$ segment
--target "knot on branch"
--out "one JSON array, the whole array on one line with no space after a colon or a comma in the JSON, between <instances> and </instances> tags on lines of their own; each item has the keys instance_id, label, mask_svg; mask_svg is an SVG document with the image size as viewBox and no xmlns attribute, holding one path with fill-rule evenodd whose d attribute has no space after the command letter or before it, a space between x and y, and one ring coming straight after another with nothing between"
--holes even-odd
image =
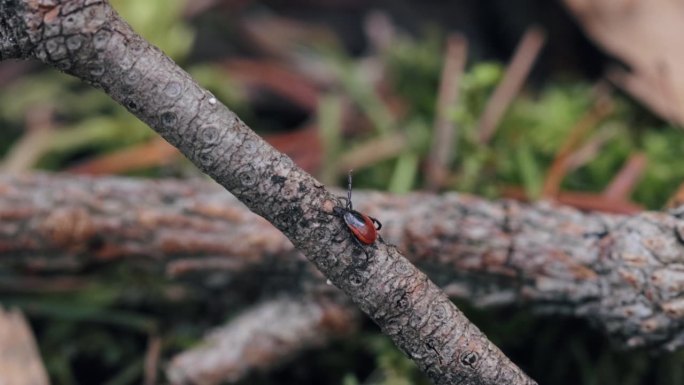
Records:
<instances>
[{"instance_id":1,"label":"knot on branch","mask_svg":"<svg viewBox=\"0 0 684 385\"><path fill-rule=\"evenodd\" d=\"M462 354L462 355L460 359L461 364L473 368L475 368L479 360L479 356L476 352L472 351L467 351Z\"/></svg>"}]
</instances>

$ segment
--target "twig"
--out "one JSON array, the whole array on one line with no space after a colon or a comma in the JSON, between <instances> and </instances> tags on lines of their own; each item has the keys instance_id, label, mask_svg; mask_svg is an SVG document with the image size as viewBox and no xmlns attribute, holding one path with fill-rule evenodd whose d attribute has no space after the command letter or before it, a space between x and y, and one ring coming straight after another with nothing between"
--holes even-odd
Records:
<instances>
[{"instance_id":1,"label":"twig","mask_svg":"<svg viewBox=\"0 0 684 385\"><path fill-rule=\"evenodd\" d=\"M450 113L457 103L459 92L460 80L465 67L467 52L467 40L461 34L454 34L448 38L437 103L433 139L429 158L426 166L427 172L427 184L432 191L437 190L443 186L448 173L448 166L455 154L457 143L457 132Z\"/></svg>"},{"instance_id":2,"label":"twig","mask_svg":"<svg viewBox=\"0 0 684 385\"><path fill-rule=\"evenodd\" d=\"M629 196L645 170L647 163L647 158L645 154L640 152L638 152L631 155L618 173L613 178L602 194L607 198L624 201L629 201Z\"/></svg>"},{"instance_id":3,"label":"twig","mask_svg":"<svg viewBox=\"0 0 684 385\"><path fill-rule=\"evenodd\" d=\"M150 335L148 339L148 344L144 362L144 385L153 385L157 384L158 368L161 351L162 341L160 337L156 335Z\"/></svg>"},{"instance_id":4,"label":"twig","mask_svg":"<svg viewBox=\"0 0 684 385\"><path fill-rule=\"evenodd\" d=\"M549 168L547 172L542 191L542 196L548 198L554 198L559 194L561 182L565 177L570 166L569 162L576 149L589 131L596 127L596 125L613 111L614 106L605 85L599 84L596 88L596 98L594 103L590 109L570 130L563 144L557 153L552 164Z\"/></svg>"},{"instance_id":5,"label":"twig","mask_svg":"<svg viewBox=\"0 0 684 385\"><path fill-rule=\"evenodd\" d=\"M173 384L197 384L212 385L228 382L232 383L242 379L250 372L269 369L295 357L300 352L306 349L323 346L332 338L346 335L354 331L358 326L358 313L347 305L341 305L325 300L297 300L284 298L266 302L246 311L223 327L217 328L206 335L202 344L178 355L173 359L167 370L168 377Z\"/></svg>"},{"instance_id":6,"label":"twig","mask_svg":"<svg viewBox=\"0 0 684 385\"><path fill-rule=\"evenodd\" d=\"M489 142L506 110L523 85L545 41L545 36L542 30L536 27L531 27L525 33L518 46L514 55L505 72L502 80L493 93L488 102L478 124L479 140L483 144Z\"/></svg>"},{"instance_id":7,"label":"twig","mask_svg":"<svg viewBox=\"0 0 684 385\"><path fill-rule=\"evenodd\" d=\"M369 140L358 145L339 157L337 171L337 175L343 175L351 169L357 170L384 160L395 157L402 153L409 144L405 134L401 132L397 132L384 136Z\"/></svg>"},{"instance_id":8,"label":"twig","mask_svg":"<svg viewBox=\"0 0 684 385\"><path fill-rule=\"evenodd\" d=\"M227 3L234 8L238 8L250 3L250 0L238 0L234 1L216 0L194 0L196 1L189 2L185 4L185 8L183 10L183 17L187 19L191 19L217 7L221 4L225 4Z\"/></svg>"},{"instance_id":9,"label":"twig","mask_svg":"<svg viewBox=\"0 0 684 385\"><path fill-rule=\"evenodd\" d=\"M386 53L396 39L397 32L393 23L387 13L377 10L372 10L364 20L364 30L368 38L368 40L373 50L377 53Z\"/></svg>"},{"instance_id":10,"label":"twig","mask_svg":"<svg viewBox=\"0 0 684 385\"><path fill-rule=\"evenodd\" d=\"M5 157L0 164L0 171L5 172L17 173L24 172L31 169L35 164L45 153L50 148L50 144L54 136L54 107L50 105L41 105L30 109L30 113L26 117L26 125L24 134L10 149Z\"/></svg>"},{"instance_id":11,"label":"twig","mask_svg":"<svg viewBox=\"0 0 684 385\"><path fill-rule=\"evenodd\" d=\"M5 311L0 306L0 383L8 385L48 385L49 381L32 333L22 313L18 310Z\"/></svg>"},{"instance_id":12,"label":"twig","mask_svg":"<svg viewBox=\"0 0 684 385\"><path fill-rule=\"evenodd\" d=\"M609 142L619 135L619 132L609 125L600 127L597 132L592 135L578 148L567 158L566 174L574 171L589 163L596 158L602 148Z\"/></svg>"},{"instance_id":13,"label":"twig","mask_svg":"<svg viewBox=\"0 0 684 385\"><path fill-rule=\"evenodd\" d=\"M301 22L294 19L270 15L261 14L240 21L239 27L242 34L252 48L268 56L282 59L285 61L306 66L308 64L297 61L297 55L302 45L339 46L339 40L327 26ZM330 78L326 74L322 74L314 68L308 68L313 73L303 70L308 74L314 76L308 76L309 79L313 78L322 81Z\"/></svg>"}]
</instances>

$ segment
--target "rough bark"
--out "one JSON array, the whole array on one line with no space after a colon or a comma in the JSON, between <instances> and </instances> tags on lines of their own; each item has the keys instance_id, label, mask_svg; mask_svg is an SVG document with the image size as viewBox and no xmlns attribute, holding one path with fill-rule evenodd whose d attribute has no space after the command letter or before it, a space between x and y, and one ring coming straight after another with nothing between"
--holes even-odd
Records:
<instances>
[{"instance_id":1,"label":"rough bark","mask_svg":"<svg viewBox=\"0 0 684 385\"><path fill-rule=\"evenodd\" d=\"M317 266L335 286L340 288L392 338L399 348L416 362L436 384L534 384L454 306L440 289L401 255L395 247L380 241L362 250L354 243L343 223L328 214L340 201L321 184L263 141L212 95L198 85L169 58L134 32L104 0L0 0L0 58L17 57L33 57L103 89L106 93L155 130L200 168L254 211L276 226Z\"/></svg>"},{"instance_id":2,"label":"rough bark","mask_svg":"<svg viewBox=\"0 0 684 385\"><path fill-rule=\"evenodd\" d=\"M527 205L512 201L491 202L460 194L414 194L403 196L357 192L357 208L383 219L382 237L412 255L412 261L425 269L431 278L447 289L450 295L465 298L481 306L525 302L549 312L572 314L593 321L624 346L674 350L684 343L684 314L681 301L684 285L683 208L663 213L647 212L632 216L586 213L570 208L543 203ZM98 262L125 259L129 262L158 260L172 276L189 278L223 274L238 286L257 280L265 293L286 290L308 294L331 292L324 279L313 271L287 239L264 220L252 214L233 197L207 181L149 181L121 178L34 175L20 177L0 176L0 265L17 264L34 272L43 269L79 268Z\"/></svg>"}]
</instances>

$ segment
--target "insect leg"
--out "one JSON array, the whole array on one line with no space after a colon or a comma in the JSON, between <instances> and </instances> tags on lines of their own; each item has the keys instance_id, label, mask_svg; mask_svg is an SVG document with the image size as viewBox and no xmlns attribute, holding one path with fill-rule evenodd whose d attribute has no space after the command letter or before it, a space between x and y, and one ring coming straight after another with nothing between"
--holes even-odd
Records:
<instances>
[{"instance_id":1,"label":"insect leg","mask_svg":"<svg viewBox=\"0 0 684 385\"><path fill-rule=\"evenodd\" d=\"M363 251L366 256L367 260L371 259L370 258L370 256L366 247L352 234L352 237L351 237L359 248Z\"/></svg>"},{"instance_id":2,"label":"insect leg","mask_svg":"<svg viewBox=\"0 0 684 385\"><path fill-rule=\"evenodd\" d=\"M382 228L382 224L376 218L372 217L369 216L369 217L372 221L374 224L376 228L376 230L380 230Z\"/></svg>"},{"instance_id":3,"label":"insect leg","mask_svg":"<svg viewBox=\"0 0 684 385\"><path fill-rule=\"evenodd\" d=\"M353 209L352 204L352 174L353 170L349 170L348 177L348 192L347 209L351 210Z\"/></svg>"}]
</instances>

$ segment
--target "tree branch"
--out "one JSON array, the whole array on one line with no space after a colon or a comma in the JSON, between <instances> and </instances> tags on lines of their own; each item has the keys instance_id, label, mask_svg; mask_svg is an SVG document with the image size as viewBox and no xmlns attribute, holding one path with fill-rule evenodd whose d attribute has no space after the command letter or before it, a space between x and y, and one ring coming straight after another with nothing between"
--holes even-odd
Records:
<instances>
[{"instance_id":1,"label":"tree branch","mask_svg":"<svg viewBox=\"0 0 684 385\"><path fill-rule=\"evenodd\" d=\"M7 49L0 57L31 56L97 86L164 137L203 171L232 193L252 210L272 223L288 237L334 285L342 289L436 384L534 384L449 301L441 290L402 256L395 247L379 242L360 251L341 221L327 214L341 202L317 181L263 141L212 95L198 85L170 59L134 32L104 0L0 0L1 49ZM19 50L10 42L18 40Z\"/></svg>"},{"instance_id":2,"label":"tree branch","mask_svg":"<svg viewBox=\"0 0 684 385\"><path fill-rule=\"evenodd\" d=\"M684 288L683 208L665 213L648 212L633 216L582 213L570 208L543 203L528 205L510 201L490 202L461 194L414 194L400 197L387 194L358 192L355 196L358 208L384 220L383 237L409 253L420 266L452 295L467 299L481 306L526 302L550 312L573 314L598 324L622 345L675 350L683 345L684 320L679 303ZM0 265L17 264L35 271L43 269L80 268L99 261L155 259L166 266L168 274L190 278L223 272L239 285L265 275L268 280L258 279L263 290L274 292L285 290L308 293L329 291L323 279L313 271L285 237L212 183L201 181L148 181L118 178L36 175L20 177L0 176ZM280 286L274 277L297 277Z\"/></svg>"},{"instance_id":3,"label":"tree branch","mask_svg":"<svg viewBox=\"0 0 684 385\"><path fill-rule=\"evenodd\" d=\"M357 312L350 308L327 300L306 299L300 300L283 298L266 302L246 311L226 325L215 329L206 335L202 344L178 355L172 360L167 370L169 380L175 384L201 384L210 385L236 381L242 379L251 371L269 369L295 356L302 351L327 344L331 338L344 336L355 330L358 325ZM279 328L274 328L273 324L278 324Z\"/></svg>"},{"instance_id":4,"label":"tree branch","mask_svg":"<svg viewBox=\"0 0 684 385\"><path fill-rule=\"evenodd\" d=\"M0 373L2 373L2 383L14 385L49 385L49 381L32 332L22 313L15 309L7 311L0 307Z\"/></svg>"}]
</instances>

